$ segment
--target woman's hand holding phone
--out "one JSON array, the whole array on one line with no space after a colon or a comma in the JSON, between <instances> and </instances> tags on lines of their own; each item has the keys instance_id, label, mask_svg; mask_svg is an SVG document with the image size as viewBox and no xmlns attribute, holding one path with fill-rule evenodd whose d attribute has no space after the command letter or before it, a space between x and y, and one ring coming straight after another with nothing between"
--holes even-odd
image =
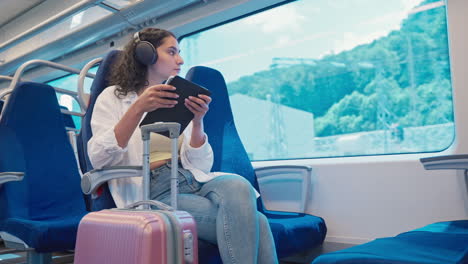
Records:
<instances>
[{"instance_id":1,"label":"woman's hand holding phone","mask_svg":"<svg viewBox=\"0 0 468 264\"><path fill-rule=\"evenodd\" d=\"M140 107L141 111L146 112L150 112L160 108L170 108L174 107L177 103L178 94L174 92L176 89L175 87L167 84L159 84L157 85L151 86L145 89L142 94L138 97L137 103Z\"/></svg>"},{"instance_id":2,"label":"woman's hand holding phone","mask_svg":"<svg viewBox=\"0 0 468 264\"><path fill-rule=\"evenodd\" d=\"M209 105L211 101L212 100L210 96L199 94L198 97L190 96L186 98L184 104L194 115L193 121L198 122L196 121L201 121L208 111L209 109Z\"/></svg>"}]
</instances>

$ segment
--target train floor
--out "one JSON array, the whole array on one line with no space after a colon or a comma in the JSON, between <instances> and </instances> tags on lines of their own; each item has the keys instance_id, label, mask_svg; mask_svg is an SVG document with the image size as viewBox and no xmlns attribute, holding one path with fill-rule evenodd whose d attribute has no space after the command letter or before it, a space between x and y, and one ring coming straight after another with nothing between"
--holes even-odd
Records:
<instances>
[{"instance_id":1,"label":"train floor","mask_svg":"<svg viewBox=\"0 0 468 264\"><path fill-rule=\"evenodd\" d=\"M3 242L4 241L0 241L0 264L26 264L27 253L24 251L22 251L6 248ZM73 252L58 252L53 254L53 264L73 264Z\"/></svg>"},{"instance_id":2,"label":"train floor","mask_svg":"<svg viewBox=\"0 0 468 264\"><path fill-rule=\"evenodd\" d=\"M320 249L315 250L306 254L297 255L280 261L280 264L290 264L307 263L311 263L315 257L323 253L338 250L350 246L346 244L340 244L334 243L330 244L325 242L324 246ZM12 249L6 248L3 242L0 239L0 264L26 264L26 252ZM71 252L57 252L53 254L53 264L73 264L74 253L70 251Z\"/></svg>"}]
</instances>

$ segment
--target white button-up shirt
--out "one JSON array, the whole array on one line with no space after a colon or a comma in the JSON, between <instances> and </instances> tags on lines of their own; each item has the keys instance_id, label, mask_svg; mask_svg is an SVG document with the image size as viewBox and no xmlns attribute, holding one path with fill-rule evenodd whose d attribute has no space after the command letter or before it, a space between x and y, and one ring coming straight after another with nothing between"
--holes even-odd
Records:
<instances>
[{"instance_id":1,"label":"white button-up shirt","mask_svg":"<svg viewBox=\"0 0 468 264\"><path fill-rule=\"evenodd\" d=\"M127 147L121 148L117 142L114 131L115 126L133 103L137 100L137 93L131 92L119 99L114 93L116 86L109 86L98 97L95 104L91 121L91 127L93 134L92 138L88 142L88 155L92 164L95 169L99 169L107 166L142 166L142 159L143 149L140 129L136 128L129 141ZM205 135L205 143L201 146L197 148L191 147L189 143L191 138L192 124L191 122L183 133L185 138L182 144L180 152L180 156L183 167L191 171L197 181L202 182L206 182L217 176L224 174L222 173L209 173L213 164L213 153L206 134ZM116 179L109 181L109 187L117 207L123 207L132 203L143 199L142 194L142 177L128 177L130 178Z\"/></svg>"}]
</instances>

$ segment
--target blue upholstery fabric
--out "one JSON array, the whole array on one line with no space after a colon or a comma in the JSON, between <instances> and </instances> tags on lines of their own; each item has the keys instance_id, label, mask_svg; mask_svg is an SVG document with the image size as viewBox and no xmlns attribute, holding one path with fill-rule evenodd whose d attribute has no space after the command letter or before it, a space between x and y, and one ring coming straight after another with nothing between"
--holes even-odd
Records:
<instances>
[{"instance_id":1,"label":"blue upholstery fabric","mask_svg":"<svg viewBox=\"0 0 468 264\"><path fill-rule=\"evenodd\" d=\"M12 143L5 143L2 138L2 151L12 155L8 161L2 161L6 157L1 155L1 170L9 170L11 159L21 161L24 156L24 166L25 176L23 181L5 183L0 190L2 207L6 204L6 211L1 215L0 222L1 230L17 236L39 252L49 252L74 249L77 229L80 219L87 213L80 187L80 177L73 150L65 132L63 120L54 90L48 85L26 82L18 85L12 93L4 110L0 123L3 133L9 133L13 131L18 141L23 153ZM21 163L15 165L21 168Z\"/></svg>"},{"instance_id":2,"label":"blue upholstery fabric","mask_svg":"<svg viewBox=\"0 0 468 264\"><path fill-rule=\"evenodd\" d=\"M4 105L4 101L2 100L0 100L0 113L1 113Z\"/></svg>"},{"instance_id":3,"label":"blue upholstery fabric","mask_svg":"<svg viewBox=\"0 0 468 264\"><path fill-rule=\"evenodd\" d=\"M100 64L94 80L93 81L90 91L90 101L86 112L82 120L82 127L77 141L78 149L78 153L80 161L80 166L83 173L85 173L93 169L92 165L87 154L87 144L92 135L91 124L90 126L94 105L98 96L109 84L107 77L111 69L111 65L116 61L121 51L117 50L114 50L109 52ZM116 207L111 195L107 183L101 186L102 194L97 198L93 199L89 196L86 197L87 208L91 211L97 211L103 209Z\"/></svg>"},{"instance_id":4,"label":"blue upholstery fabric","mask_svg":"<svg viewBox=\"0 0 468 264\"><path fill-rule=\"evenodd\" d=\"M263 212L269 221L277 250L277 253L280 258L284 257L319 246L323 243L326 233L326 225L322 218L305 214L298 214L280 215L269 212Z\"/></svg>"},{"instance_id":5,"label":"blue upholstery fabric","mask_svg":"<svg viewBox=\"0 0 468 264\"><path fill-rule=\"evenodd\" d=\"M241 175L251 182L255 189L259 190L256 176L246 151L241 141L236 129L233 117L226 85L224 78L219 71L207 67L197 66L190 69L187 74L186 78L209 89L212 93L212 101L210 105L210 109L204 119L204 127L214 152L214 163L212 171L219 171L235 173ZM258 210L266 215L270 224L277 248L278 258L289 256L304 251L309 250L322 244L326 234L326 226L323 219L313 215L290 213L292 214L276 214L270 211L266 212L264 209L260 198L258 201Z\"/></svg>"},{"instance_id":6,"label":"blue upholstery fabric","mask_svg":"<svg viewBox=\"0 0 468 264\"><path fill-rule=\"evenodd\" d=\"M468 220L461 220L459 221L439 222L422 228L400 234L394 237L380 238L373 241L346 249L322 255L315 260L312 264L362 264L366 263L385 264L457 264L468 263Z\"/></svg>"}]
</instances>

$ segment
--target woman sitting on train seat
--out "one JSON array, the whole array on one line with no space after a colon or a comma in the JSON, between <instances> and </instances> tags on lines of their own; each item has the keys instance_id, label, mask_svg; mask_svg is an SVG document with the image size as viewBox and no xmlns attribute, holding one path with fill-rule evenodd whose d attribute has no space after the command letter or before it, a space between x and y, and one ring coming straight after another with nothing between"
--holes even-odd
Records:
<instances>
[{"instance_id":1,"label":"woman sitting on train seat","mask_svg":"<svg viewBox=\"0 0 468 264\"><path fill-rule=\"evenodd\" d=\"M278 263L273 238L266 217L257 211L255 192L249 182L239 175L222 175L209 173L213 162L213 153L203 126L203 119L209 108L211 97L204 95L187 98L184 105L194 114L194 118L179 138L179 149L180 157L178 209L187 211L195 218L199 238L218 245L223 263L263 263L267 264ZM91 124L93 136L88 143L88 154L93 166L97 169L105 166L126 165L142 165L142 148L141 133L138 126L145 113L160 108L172 108L177 102L173 86L162 84L169 76L178 74L183 63L179 50L178 42L173 33L162 29L148 28L135 34L134 38L125 46L123 54L113 68L109 80L112 86L106 88L98 97L94 108ZM170 148L169 139L155 133L151 138L151 148L159 151L151 153L151 199L170 203ZM122 207L142 199L142 179L138 177L112 180L109 184L110 190L117 206ZM154 46L154 56L142 55L136 51L136 46L142 43Z\"/></svg>"}]
</instances>

